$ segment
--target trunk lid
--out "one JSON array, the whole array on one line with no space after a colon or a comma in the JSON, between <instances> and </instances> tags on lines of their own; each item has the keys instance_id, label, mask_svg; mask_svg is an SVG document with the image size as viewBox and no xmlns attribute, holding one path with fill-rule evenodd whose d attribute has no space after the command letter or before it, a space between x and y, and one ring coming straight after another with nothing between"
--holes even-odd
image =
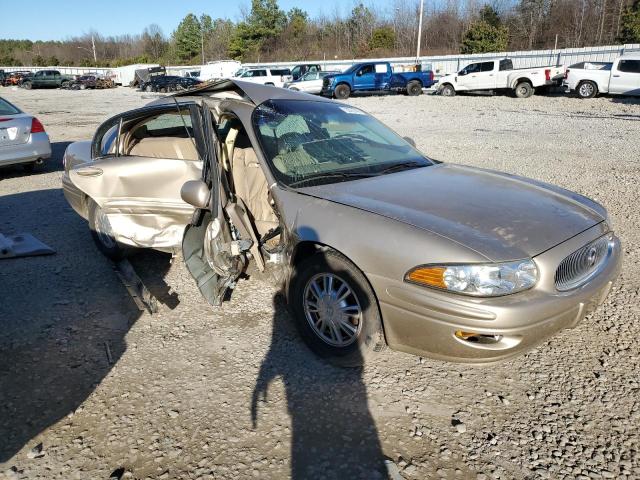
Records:
<instances>
[{"instance_id":1,"label":"trunk lid","mask_svg":"<svg viewBox=\"0 0 640 480\"><path fill-rule=\"evenodd\" d=\"M27 114L19 113L21 114L5 115L0 115L0 147L18 145L26 143L29 139L31 131L31 127L32 117Z\"/></svg>"}]
</instances>

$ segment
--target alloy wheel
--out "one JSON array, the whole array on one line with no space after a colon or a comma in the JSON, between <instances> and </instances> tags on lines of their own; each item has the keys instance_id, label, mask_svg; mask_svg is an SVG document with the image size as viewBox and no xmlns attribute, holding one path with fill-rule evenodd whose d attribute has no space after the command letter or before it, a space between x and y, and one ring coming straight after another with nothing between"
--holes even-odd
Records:
<instances>
[{"instance_id":1,"label":"alloy wheel","mask_svg":"<svg viewBox=\"0 0 640 480\"><path fill-rule=\"evenodd\" d=\"M582 97L590 97L594 92L594 88L592 84L590 83L584 83L580 85L579 92Z\"/></svg>"},{"instance_id":2,"label":"alloy wheel","mask_svg":"<svg viewBox=\"0 0 640 480\"><path fill-rule=\"evenodd\" d=\"M355 342L362 329L362 322L363 312L359 301L353 290L345 280L336 275L329 273L321 273L312 277L307 283L304 290L303 306L306 319L315 334L326 343L335 347L345 347Z\"/></svg>"}]
</instances>

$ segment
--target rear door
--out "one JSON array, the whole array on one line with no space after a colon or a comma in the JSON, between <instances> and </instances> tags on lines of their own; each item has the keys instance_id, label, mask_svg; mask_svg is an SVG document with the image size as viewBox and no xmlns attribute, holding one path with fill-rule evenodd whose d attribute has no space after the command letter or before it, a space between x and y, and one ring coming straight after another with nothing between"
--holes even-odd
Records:
<instances>
[{"instance_id":1,"label":"rear door","mask_svg":"<svg viewBox=\"0 0 640 480\"><path fill-rule=\"evenodd\" d=\"M200 107L193 103L184 103L180 105L158 106L137 110L115 118L96 134L92 147L93 162L72 168L69 173L71 182L101 207L109 220L116 239L125 244L140 247L170 250L180 246L185 225L190 222L194 209L181 199L180 191L184 182L201 178L203 153Z\"/></svg>"},{"instance_id":2,"label":"rear door","mask_svg":"<svg viewBox=\"0 0 640 480\"><path fill-rule=\"evenodd\" d=\"M640 95L640 59L620 59L614 63L611 73L611 77L609 87L609 93L615 94L632 95Z\"/></svg>"},{"instance_id":3,"label":"rear door","mask_svg":"<svg viewBox=\"0 0 640 480\"><path fill-rule=\"evenodd\" d=\"M240 274L244 265L243 258L236 249L240 247L233 237L224 213L226 195L223 189L221 166L218 160L219 144L216 130L213 125L213 116L205 103L202 108L202 133L204 153L204 161L201 178L209 188L211 193L208 208L196 210L185 229L182 244L183 257L187 268L205 299L212 305L220 305L227 291L234 283Z\"/></svg>"}]
</instances>

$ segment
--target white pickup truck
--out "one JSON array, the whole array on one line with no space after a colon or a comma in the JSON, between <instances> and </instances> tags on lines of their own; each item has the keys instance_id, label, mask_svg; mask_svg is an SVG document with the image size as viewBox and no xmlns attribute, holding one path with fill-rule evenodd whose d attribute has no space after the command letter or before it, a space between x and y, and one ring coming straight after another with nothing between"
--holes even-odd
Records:
<instances>
[{"instance_id":1,"label":"white pickup truck","mask_svg":"<svg viewBox=\"0 0 640 480\"><path fill-rule=\"evenodd\" d=\"M640 95L640 54L618 57L613 63L590 62L583 62L572 65L567 69L563 85L570 91L574 92L581 98L592 98L599 94Z\"/></svg>"},{"instance_id":2,"label":"white pickup truck","mask_svg":"<svg viewBox=\"0 0 640 480\"><path fill-rule=\"evenodd\" d=\"M560 84L564 75L564 66L551 66L521 69L514 69L511 59L505 58L469 64L457 73L446 75L439 80L438 93L445 96L454 96L458 91L504 90L513 91L518 98L527 98L533 95L536 88Z\"/></svg>"}]
</instances>

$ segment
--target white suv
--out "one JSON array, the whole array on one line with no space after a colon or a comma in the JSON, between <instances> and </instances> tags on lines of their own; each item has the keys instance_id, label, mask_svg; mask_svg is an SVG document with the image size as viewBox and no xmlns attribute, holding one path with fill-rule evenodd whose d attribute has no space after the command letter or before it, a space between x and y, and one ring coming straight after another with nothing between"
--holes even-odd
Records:
<instances>
[{"instance_id":1,"label":"white suv","mask_svg":"<svg viewBox=\"0 0 640 480\"><path fill-rule=\"evenodd\" d=\"M291 74L290 68L251 68L244 72L237 78L244 81L279 87L283 87L284 83Z\"/></svg>"}]
</instances>

